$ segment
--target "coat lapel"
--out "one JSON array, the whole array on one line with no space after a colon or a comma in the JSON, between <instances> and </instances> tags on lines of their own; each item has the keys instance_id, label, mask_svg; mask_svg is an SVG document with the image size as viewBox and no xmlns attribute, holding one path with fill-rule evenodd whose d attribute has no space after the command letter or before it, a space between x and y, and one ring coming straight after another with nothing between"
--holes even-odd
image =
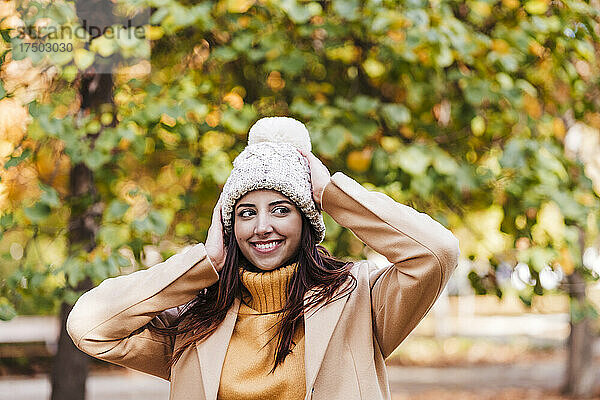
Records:
<instances>
[{"instance_id":1,"label":"coat lapel","mask_svg":"<svg viewBox=\"0 0 600 400\"><path fill-rule=\"evenodd\" d=\"M237 318L238 311L240 306L240 302L237 298L227 313L225 318L215 332L203 341L196 344L205 396L206 400L215 400L217 397L221 372L227 350Z\"/></svg>"},{"instance_id":2,"label":"coat lapel","mask_svg":"<svg viewBox=\"0 0 600 400\"><path fill-rule=\"evenodd\" d=\"M342 298L310 312L304 317L305 323L305 368L307 395L311 390L316 380L317 375L324 358L327 347L347 300L349 296L343 296ZM196 344L205 396L206 400L216 400L219 386L222 368L227 350L237 318L240 302L237 298L228 312L224 320L214 333L205 340ZM304 300L305 305L313 291L311 290L306 293ZM341 289L335 292L334 298Z\"/></svg>"},{"instance_id":3,"label":"coat lapel","mask_svg":"<svg viewBox=\"0 0 600 400\"><path fill-rule=\"evenodd\" d=\"M305 369L307 397L311 391L314 384L325 354L326 349L348 298L348 295L313 311L310 311L305 317ZM314 292L311 290L304 296L304 302L306 305L308 297ZM334 298L341 289L340 287L334 295Z\"/></svg>"}]
</instances>

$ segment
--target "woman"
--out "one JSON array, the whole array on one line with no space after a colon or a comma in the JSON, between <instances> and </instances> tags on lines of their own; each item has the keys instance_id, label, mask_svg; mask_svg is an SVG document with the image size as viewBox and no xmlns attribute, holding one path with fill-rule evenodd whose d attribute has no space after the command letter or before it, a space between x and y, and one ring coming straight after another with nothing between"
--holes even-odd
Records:
<instances>
[{"instance_id":1,"label":"woman","mask_svg":"<svg viewBox=\"0 0 600 400\"><path fill-rule=\"evenodd\" d=\"M310 152L310 136L303 124L290 118L274 117L261 119L250 129L248 147L238 156L215 209L205 245L201 243L153 267L124 276L108 279L79 298L67 320L67 329L77 347L95 357L167 379L171 385L170 399L390 399L384 361L431 308L458 262L458 242L452 234L433 219L378 192L369 191L339 171L331 177L326 167ZM392 263L380 269L367 260L347 264L330 256L320 244L325 233L321 209Z\"/></svg>"}]
</instances>

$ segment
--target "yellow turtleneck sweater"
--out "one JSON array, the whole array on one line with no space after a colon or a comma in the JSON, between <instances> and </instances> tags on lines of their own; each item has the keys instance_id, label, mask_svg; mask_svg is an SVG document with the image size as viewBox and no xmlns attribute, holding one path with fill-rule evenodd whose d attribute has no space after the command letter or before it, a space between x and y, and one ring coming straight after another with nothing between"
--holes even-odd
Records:
<instances>
[{"instance_id":1,"label":"yellow turtleneck sweater","mask_svg":"<svg viewBox=\"0 0 600 400\"><path fill-rule=\"evenodd\" d=\"M242 282L250 295L241 303L237 319L227 351L222 371L218 395L219 400L255 399L268 400L284 399L288 400L303 399L305 394L304 342L304 325L299 323L293 337L293 341L296 345L282 363L271 374L270 372L274 364L274 356L277 344L277 338L267 343L276 333L279 326L269 329L281 318L281 314L260 314L281 310L284 306L287 299L287 290L291 277L297 266L297 262L272 271L255 273L245 270L241 273Z\"/></svg>"}]
</instances>

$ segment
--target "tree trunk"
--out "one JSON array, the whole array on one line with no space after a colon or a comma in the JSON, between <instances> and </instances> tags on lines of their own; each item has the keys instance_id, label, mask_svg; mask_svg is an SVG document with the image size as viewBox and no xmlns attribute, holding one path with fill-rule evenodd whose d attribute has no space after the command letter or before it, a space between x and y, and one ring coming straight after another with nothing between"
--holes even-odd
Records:
<instances>
[{"instance_id":1,"label":"tree trunk","mask_svg":"<svg viewBox=\"0 0 600 400\"><path fill-rule=\"evenodd\" d=\"M70 175L70 194L71 214L68 233L69 243L69 252L73 253L82 249L89 252L93 250L96 245L96 235L100 227L100 219L102 215L104 206L98 197L94 179L93 172L84 163L73 165ZM51 400L85 400L86 384L91 357L77 349L66 330L66 321L72 306L64 302L61 305L60 317L61 325L57 353L54 358L51 375L51 381L52 389ZM79 91L81 98L80 115L86 115L94 111L99 111L102 104L113 104L113 79L112 74L98 74L91 69L80 76ZM81 20L98 22L99 18L107 12L94 13L100 6L110 11L112 4L107 0L95 0L91 2L77 2L78 15ZM86 291L92 288L94 283L87 277L74 288L77 291ZM95 139L100 133L88 136L92 147ZM111 20L101 21L100 26L111 25ZM89 6L93 3L96 8Z\"/></svg>"},{"instance_id":2,"label":"tree trunk","mask_svg":"<svg viewBox=\"0 0 600 400\"><path fill-rule=\"evenodd\" d=\"M97 195L92 172L83 164L77 164L72 169L70 175L70 194L72 205L71 209L72 213L69 223L69 251L74 252L77 247L89 252L96 246L95 238L99 228L99 218L102 214L103 207L102 203L95 201ZM76 348L66 330L66 322L68 315L72 308L70 304L63 302L61 306L60 315L61 326L57 352L53 361L51 376L52 391L51 400L85 400L85 385L88 373L90 357ZM87 277L74 288L77 291L86 291L92 288L94 283Z\"/></svg>"},{"instance_id":3,"label":"tree trunk","mask_svg":"<svg viewBox=\"0 0 600 400\"><path fill-rule=\"evenodd\" d=\"M51 400L83 400L85 397L86 389L85 384L88 373L90 357L75 347L65 328L67 317L73 306L63 302L61 306L60 314L61 328L58 345L58 351L54 358L51 376L52 391Z\"/></svg>"},{"instance_id":4,"label":"tree trunk","mask_svg":"<svg viewBox=\"0 0 600 400\"><path fill-rule=\"evenodd\" d=\"M570 329L570 334L568 340L568 351L567 372L566 381L562 392L575 397L586 398L592 397L594 389L593 348L593 334L591 328L591 321L588 315L579 320L575 321L571 314ZM584 307L586 299L585 292L585 281L579 272L576 271L567 278L571 288L571 296L570 301L575 303L575 307L579 309Z\"/></svg>"},{"instance_id":5,"label":"tree trunk","mask_svg":"<svg viewBox=\"0 0 600 400\"><path fill-rule=\"evenodd\" d=\"M60 317L61 325L57 353L54 358L51 376L52 391L51 400L85 400L85 384L88 374L89 356L77 349L66 330L66 322L68 315L72 308L70 304L63 302L60 309ZM71 169L70 178L70 195L72 204L68 235L70 253L76 248L82 248L89 252L95 247L95 237L99 227L98 218L102 213L102 203L91 201L92 205L85 208L86 202L96 197L96 190L94 185L92 172L83 164L77 164ZM87 291L93 287L92 281L88 278L84 278L74 289L78 291Z\"/></svg>"},{"instance_id":6,"label":"tree trunk","mask_svg":"<svg viewBox=\"0 0 600 400\"><path fill-rule=\"evenodd\" d=\"M68 234L70 254L83 249L89 252L96 246L96 235L100 226L99 220L103 211L103 205L98 197L92 172L85 164L81 163L73 166L70 175L70 194L71 214ZM60 309L61 326L57 352L53 361L51 376L52 393L51 400L84 400L90 357L76 348L66 330L66 321L72 306L63 302ZM93 66L79 77L79 91L81 102L79 115L87 115L91 112L98 111L103 104L113 104L113 78L111 73L101 74L96 72ZM109 0L76 1L76 11L79 19L93 38L100 33L92 31L92 26L102 30L115 22L112 11L113 3ZM76 286L75 291L87 291L93 287L91 279L87 277ZM98 134L87 137L92 146Z\"/></svg>"},{"instance_id":7,"label":"tree trunk","mask_svg":"<svg viewBox=\"0 0 600 400\"><path fill-rule=\"evenodd\" d=\"M578 315L574 315L573 310L585 310L587 302L586 293L586 281L579 271L575 270L568 278L571 307L570 333L568 340L568 357L567 364L566 379L562 390L564 394L580 398L591 398L594 392L593 343L594 337L591 325L592 321L588 313L584 312L582 316ZM579 229L579 238L581 253L583 254L585 247L584 235L583 230Z\"/></svg>"}]
</instances>

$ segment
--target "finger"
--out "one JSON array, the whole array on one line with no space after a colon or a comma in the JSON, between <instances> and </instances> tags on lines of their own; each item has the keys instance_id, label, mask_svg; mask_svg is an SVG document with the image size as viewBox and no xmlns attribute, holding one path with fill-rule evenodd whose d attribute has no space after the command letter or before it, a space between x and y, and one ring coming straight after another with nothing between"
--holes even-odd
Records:
<instances>
[{"instance_id":1,"label":"finger","mask_svg":"<svg viewBox=\"0 0 600 400\"><path fill-rule=\"evenodd\" d=\"M213 211L213 221L221 220L222 208L221 204L221 200L220 198L215 207Z\"/></svg>"}]
</instances>

